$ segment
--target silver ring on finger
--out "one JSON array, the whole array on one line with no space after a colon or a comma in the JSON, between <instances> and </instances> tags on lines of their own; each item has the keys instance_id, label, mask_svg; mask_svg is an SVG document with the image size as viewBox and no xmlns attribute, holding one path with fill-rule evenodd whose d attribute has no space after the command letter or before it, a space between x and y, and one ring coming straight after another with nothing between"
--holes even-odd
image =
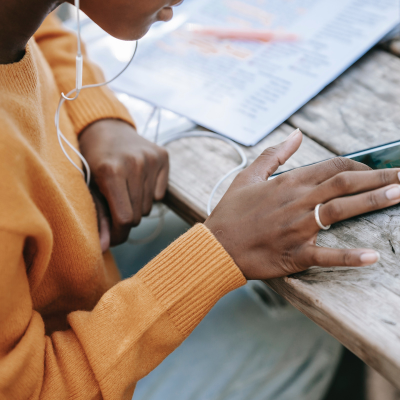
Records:
<instances>
[{"instance_id":1,"label":"silver ring on finger","mask_svg":"<svg viewBox=\"0 0 400 400\"><path fill-rule=\"evenodd\" d=\"M319 211L320 207L324 204L321 203L317 205L316 206L314 212L315 220L318 226L323 230L329 230L331 226L331 225L326 226L322 224L321 220L320 219Z\"/></svg>"}]
</instances>

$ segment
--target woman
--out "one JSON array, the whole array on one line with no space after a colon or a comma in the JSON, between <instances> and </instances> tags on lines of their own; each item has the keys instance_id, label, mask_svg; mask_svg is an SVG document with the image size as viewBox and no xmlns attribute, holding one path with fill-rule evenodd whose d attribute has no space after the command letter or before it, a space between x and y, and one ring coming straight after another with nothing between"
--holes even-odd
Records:
<instances>
[{"instance_id":1,"label":"woman","mask_svg":"<svg viewBox=\"0 0 400 400\"><path fill-rule=\"evenodd\" d=\"M82 177L65 158L58 144L54 123L60 92L66 93L75 86L75 38L60 28L52 16L37 30L44 20L62 1L46 0L15 0L0 2L0 203L1 207L0 222L0 397L6 399L47 399L80 398L130 399L137 383L183 342L219 299L253 279L267 279L299 272L311 266L365 266L379 261L379 254L369 249L326 249L314 246L319 228L314 217L314 206L323 203L318 213L322 224L327 225L353 216L400 203L399 170L371 171L362 164L340 158L285 174L271 181L266 179L297 150L302 140L302 132L296 131L283 143L266 151L236 179L206 222L195 226L171 245L134 276L122 281L107 247L125 241L131 227L139 223L141 216L150 213L152 200L161 200L167 187L168 161L166 152L137 135L129 115L107 89L94 89L82 93L76 102L68 102L59 117L62 133L85 155L94 175L90 193ZM154 21L171 19L173 2L166 0L83 0L82 9L107 32L121 39L133 40L142 37ZM90 62L85 62L84 84L103 81L101 73ZM190 382L180 382L183 388Z\"/></svg>"}]
</instances>

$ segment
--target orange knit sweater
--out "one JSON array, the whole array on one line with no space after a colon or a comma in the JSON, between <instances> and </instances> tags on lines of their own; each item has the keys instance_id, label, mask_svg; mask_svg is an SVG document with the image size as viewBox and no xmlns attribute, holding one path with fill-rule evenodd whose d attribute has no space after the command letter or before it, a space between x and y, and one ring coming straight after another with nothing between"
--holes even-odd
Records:
<instances>
[{"instance_id":1,"label":"orange knit sweater","mask_svg":"<svg viewBox=\"0 0 400 400\"><path fill-rule=\"evenodd\" d=\"M202 225L197 225L175 242L132 278L119 282L119 274L109 252L101 255L94 204L81 176L64 156L58 144L54 124L54 116L61 91L68 92L75 84L75 62L76 40L72 34L64 31L54 17L49 17L28 45L25 56L20 62L0 66L0 359L0 399L130 399L137 381L146 375L182 342L222 295L246 283L243 275L212 234ZM77 134L93 121L104 118L118 118L132 123L129 115L107 88L83 91L78 101L66 103L61 114L61 129L66 137L77 146ZM101 71L85 60L84 84L103 81Z\"/></svg>"}]
</instances>

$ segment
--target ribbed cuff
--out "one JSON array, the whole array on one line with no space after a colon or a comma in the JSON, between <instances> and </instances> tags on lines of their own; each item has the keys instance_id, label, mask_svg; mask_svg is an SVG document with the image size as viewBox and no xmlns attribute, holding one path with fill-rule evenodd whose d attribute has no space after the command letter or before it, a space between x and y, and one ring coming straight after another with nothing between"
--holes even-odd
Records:
<instances>
[{"instance_id":1,"label":"ribbed cuff","mask_svg":"<svg viewBox=\"0 0 400 400\"><path fill-rule=\"evenodd\" d=\"M155 296L166 308L172 320L181 333L186 336L194 329L220 298L229 292L244 285L247 281L230 256L207 228L201 224L197 224L160 254L135 276L146 284Z\"/></svg>"},{"instance_id":2,"label":"ribbed cuff","mask_svg":"<svg viewBox=\"0 0 400 400\"><path fill-rule=\"evenodd\" d=\"M83 89L78 98L72 102L66 102L65 106L67 107L70 118L74 126L75 131L78 135L88 126L94 122L103 119L118 119L126 122L134 127L135 125L131 116L123 104L118 100L110 89L106 87ZM60 85L65 87L67 85Z\"/></svg>"}]
</instances>

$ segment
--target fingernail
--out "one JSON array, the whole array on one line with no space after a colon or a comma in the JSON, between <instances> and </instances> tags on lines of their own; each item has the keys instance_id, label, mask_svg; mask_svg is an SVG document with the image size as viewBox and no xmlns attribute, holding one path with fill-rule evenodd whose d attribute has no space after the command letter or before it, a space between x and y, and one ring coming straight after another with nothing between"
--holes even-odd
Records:
<instances>
[{"instance_id":1,"label":"fingernail","mask_svg":"<svg viewBox=\"0 0 400 400\"><path fill-rule=\"evenodd\" d=\"M290 134L286 140L290 140L296 136L296 135L300 133L300 129L298 128Z\"/></svg>"},{"instance_id":2,"label":"fingernail","mask_svg":"<svg viewBox=\"0 0 400 400\"><path fill-rule=\"evenodd\" d=\"M380 255L379 253L375 251L370 251L372 252L366 252L361 254L360 256L360 260L363 264L367 264L368 265L373 264L379 261L380 259Z\"/></svg>"},{"instance_id":3,"label":"fingernail","mask_svg":"<svg viewBox=\"0 0 400 400\"><path fill-rule=\"evenodd\" d=\"M398 172L398 178L400 182L400 172Z\"/></svg>"},{"instance_id":4,"label":"fingernail","mask_svg":"<svg viewBox=\"0 0 400 400\"><path fill-rule=\"evenodd\" d=\"M396 186L386 191L385 194L387 198L387 199L391 200L400 199L400 186Z\"/></svg>"}]
</instances>

